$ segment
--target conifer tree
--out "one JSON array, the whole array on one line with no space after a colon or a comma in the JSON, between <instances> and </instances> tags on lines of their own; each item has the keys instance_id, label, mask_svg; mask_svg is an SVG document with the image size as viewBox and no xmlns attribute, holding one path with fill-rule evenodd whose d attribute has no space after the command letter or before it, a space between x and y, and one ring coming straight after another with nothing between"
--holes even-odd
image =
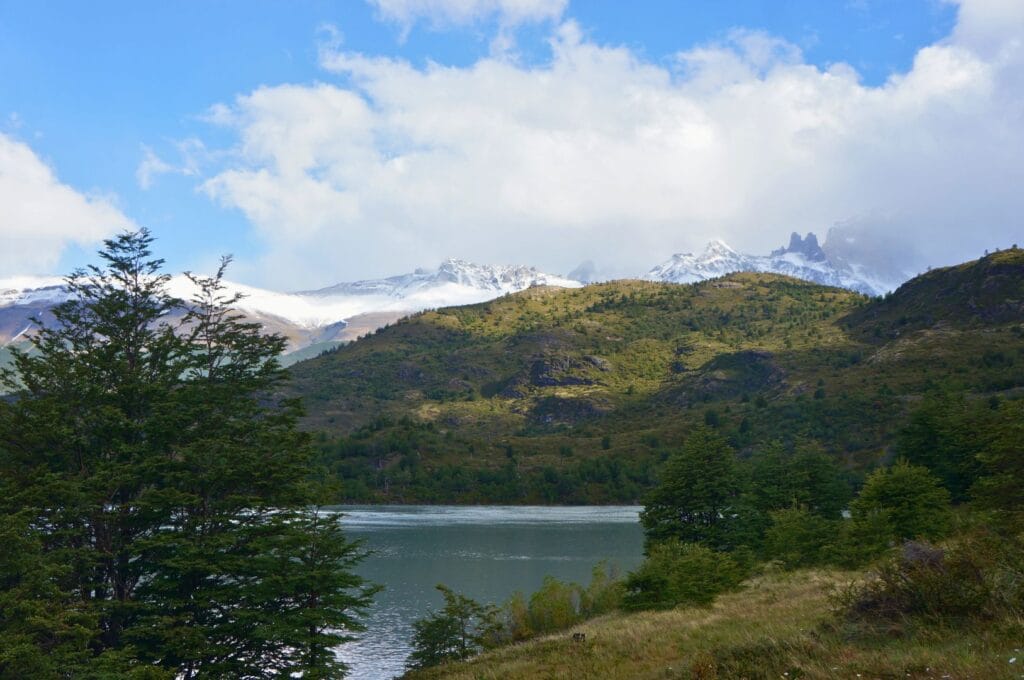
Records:
<instances>
[{"instance_id":1,"label":"conifer tree","mask_svg":"<svg viewBox=\"0 0 1024 680\"><path fill-rule=\"evenodd\" d=\"M751 509L741 502L742 482L736 465L734 451L720 435L707 428L701 428L691 433L681 450L671 456L665 466L659 485L647 495L641 517L648 541L655 542L673 538L686 543L699 543L716 550L731 550L747 540L752 516Z\"/></svg>"},{"instance_id":2,"label":"conifer tree","mask_svg":"<svg viewBox=\"0 0 1024 680\"><path fill-rule=\"evenodd\" d=\"M224 292L223 275L228 258L214 277L191 277L199 293L188 304L169 296L162 261L150 255L151 237L144 229L107 240L100 264L67 278L68 301L54 309L55 325L37 330L31 352L16 355L15 368L2 378L15 397L0 413L0 531L15 531L42 568L31 575L16 561L0 562L0 677L19 674L7 660L11 593L28 588L67 660L52 670L62 676L159 677L337 677L345 670L331 650L361 628L356 617L369 602L373 590L351 572L363 552L344 538L336 521L316 509L317 490L310 482L311 442L296 428L300 405L275 396L285 376L276 359L285 344L281 337L264 335L231 309L239 299ZM47 633L20 632L21 660L46 656Z\"/></svg>"}]
</instances>

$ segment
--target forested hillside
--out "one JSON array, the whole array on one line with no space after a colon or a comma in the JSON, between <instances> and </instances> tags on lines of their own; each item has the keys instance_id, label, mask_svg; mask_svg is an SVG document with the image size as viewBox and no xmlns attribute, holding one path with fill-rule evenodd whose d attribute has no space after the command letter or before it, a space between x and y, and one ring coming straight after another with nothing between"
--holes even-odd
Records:
<instances>
[{"instance_id":1,"label":"forested hillside","mask_svg":"<svg viewBox=\"0 0 1024 680\"><path fill-rule=\"evenodd\" d=\"M574 290L535 288L484 304L425 312L293 368L293 394L305 398L307 427L318 431L323 464L344 480L338 500L585 503L634 501L653 484L657 466L697 424L717 429L744 456L775 440L788 448L815 444L839 459L854 478L913 443L905 428L913 415L947 395L957 395L958 418L1018 396L1024 379L1024 251L1015 248L920 276L882 300L773 275L737 274L689 286L623 280Z\"/></svg>"}]
</instances>

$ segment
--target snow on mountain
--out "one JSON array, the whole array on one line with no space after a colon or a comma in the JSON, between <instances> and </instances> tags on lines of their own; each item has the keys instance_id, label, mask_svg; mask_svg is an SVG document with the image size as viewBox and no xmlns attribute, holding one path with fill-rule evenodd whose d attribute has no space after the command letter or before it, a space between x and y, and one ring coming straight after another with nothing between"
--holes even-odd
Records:
<instances>
[{"instance_id":1,"label":"snow on mountain","mask_svg":"<svg viewBox=\"0 0 1024 680\"><path fill-rule=\"evenodd\" d=\"M767 256L743 255L719 240L711 241L700 255L686 253L673 255L669 260L651 269L643 278L650 280L680 283L692 283L722 276L735 272L754 272L782 274L824 285L846 288L870 295L881 295L897 286L899 282L885 281L867 271L865 267L849 263L837 257L830 258L819 244L815 235L811 232L804 238L793 232L788 246L777 249Z\"/></svg>"},{"instance_id":2,"label":"snow on mountain","mask_svg":"<svg viewBox=\"0 0 1024 680\"><path fill-rule=\"evenodd\" d=\"M354 317L372 318L384 323L406 314L427 309L482 302L538 285L545 285L571 288L580 287L582 283L522 266L487 266L449 258L435 271L418 270L414 273L382 279L343 283L319 290L290 293L282 293L226 281L228 294L240 293L243 297L235 306L248 316L289 337L293 350L314 342L334 339L336 335L313 332L332 327L341 328ZM29 317L68 298L61 279L53 277L16 277L0 280L0 345L21 335L28 326ZM187 301L195 294L195 286L186 276L173 276L168 287L170 294Z\"/></svg>"},{"instance_id":3,"label":"snow on mountain","mask_svg":"<svg viewBox=\"0 0 1024 680\"><path fill-rule=\"evenodd\" d=\"M381 279L343 283L317 290L299 292L294 295L311 305L343 305L362 313L373 311L413 311L448 306L478 303L535 286L543 285L568 288L581 287L581 282L558 276L539 272L533 267L480 265L456 259L447 259L436 271L418 270L410 274Z\"/></svg>"}]
</instances>

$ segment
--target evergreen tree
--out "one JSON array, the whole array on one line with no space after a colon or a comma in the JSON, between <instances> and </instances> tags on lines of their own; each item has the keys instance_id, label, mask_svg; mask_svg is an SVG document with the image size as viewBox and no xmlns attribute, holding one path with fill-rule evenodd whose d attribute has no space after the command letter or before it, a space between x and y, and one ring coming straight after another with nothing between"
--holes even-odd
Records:
<instances>
[{"instance_id":1,"label":"evergreen tree","mask_svg":"<svg viewBox=\"0 0 1024 680\"><path fill-rule=\"evenodd\" d=\"M814 514L833 519L838 518L850 499L851 491L835 458L826 454L816 442L799 442L795 451L788 451L778 442L769 443L751 462L751 492L757 509L766 515L771 512L799 506Z\"/></svg>"},{"instance_id":2,"label":"evergreen tree","mask_svg":"<svg viewBox=\"0 0 1024 680\"><path fill-rule=\"evenodd\" d=\"M918 408L914 410L905 426L900 430L896 444L898 454L912 464L924 466L937 476L949 491L954 502L967 501L971 485L982 471L977 455L989 445L993 429L993 412L986 406L968 405L963 392L938 391L927 395Z\"/></svg>"},{"instance_id":3,"label":"evergreen tree","mask_svg":"<svg viewBox=\"0 0 1024 680\"><path fill-rule=\"evenodd\" d=\"M142 230L107 241L101 266L74 273L66 282L71 298L53 311L58 324L37 331L32 352L15 355L15 369L3 378L17 396L0 414L0 473L4 494L0 504L3 527L22 527L23 545L46 566L36 577L41 610L76 612L77 629L61 639L85 641L61 670L63 674L156 677L337 677L345 669L330 650L361 629L355 616L369 603L373 590L351 572L362 551L343 537L336 521L316 510L317 490L310 482L311 445L296 426L300 405L274 396L285 376L276 360L285 343L280 337L265 335L230 309L239 298L225 294L222 278L227 259L214 277L192 277L199 293L188 305L167 295L161 260L151 257L151 235ZM30 585L16 564L2 564L5 594ZM0 613L0 639L12 624L6 610ZM68 618L60 615L51 625L60 633ZM0 676L9 673L0 654Z\"/></svg>"},{"instance_id":4,"label":"evergreen tree","mask_svg":"<svg viewBox=\"0 0 1024 680\"><path fill-rule=\"evenodd\" d=\"M691 433L681 450L669 457L662 474L660 484L647 495L641 517L648 541L653 542L674 538L686 543L701 543L715 550L733 549L743 542L752 518L752 511L740 502L742 483L736 464L734 452L720 435L706 428L701 428Z\"/></svg>"},{"instance_id":5,"label":"evergreen tree","mask_svg":"<svg viewBox=\"0 0 1024 680\"><path fill-rule=\"evenodd\" d=\"M971 493L980 508L994 511L1001 524L1020 530L1024 525L1024 451L1024 402L1017 401L1002 404L998 410L999 422L993 429L992 439L985 449L979 453L978 458L982 468L982 475L972 488Z\"/></svg>"},{"instance_id":6,"label":"evergreen tree","mask_svg":"<svg viewBox=\"0 0 1024 680\"><path fill-rule=\"evenodd\" d=\"M869 516L879 514L884 515L892 532L892 538L898 540L919 538L936 539L948 532L951 523L950 494L926 468L912 465L900 459L891 468L879 468L868 477L861 492L851 505L852 518L856 522L865 522Z\"/></svg>"}]
</instances>

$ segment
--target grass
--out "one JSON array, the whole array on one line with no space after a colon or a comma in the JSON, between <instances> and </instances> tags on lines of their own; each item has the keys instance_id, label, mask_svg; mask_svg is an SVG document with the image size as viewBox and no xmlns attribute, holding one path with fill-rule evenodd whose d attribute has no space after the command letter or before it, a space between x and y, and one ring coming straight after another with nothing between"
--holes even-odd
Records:
<instances>
[{"instance_id":1,"label":"grass","mask_svg":"<svg viewBox=\"0 0 1024 680\"><path fill-rule=\"evenodd\" d=\"M829 592L859 576L854 573L826 571L767 574L748 581L742 591L721 596L712 607L611 615L590 621L567 632L488 652L468 661L406 675L407 680L523 680L593 678L612 680L746 678L816 679L849 678L990 680L1024 677L1024 622L1011 621L977 630L905 629L898 635L865 636L840 625L830 611ZM574 631L586 634L585 642L574 642Z\"/></svg>"}]
</instances>

